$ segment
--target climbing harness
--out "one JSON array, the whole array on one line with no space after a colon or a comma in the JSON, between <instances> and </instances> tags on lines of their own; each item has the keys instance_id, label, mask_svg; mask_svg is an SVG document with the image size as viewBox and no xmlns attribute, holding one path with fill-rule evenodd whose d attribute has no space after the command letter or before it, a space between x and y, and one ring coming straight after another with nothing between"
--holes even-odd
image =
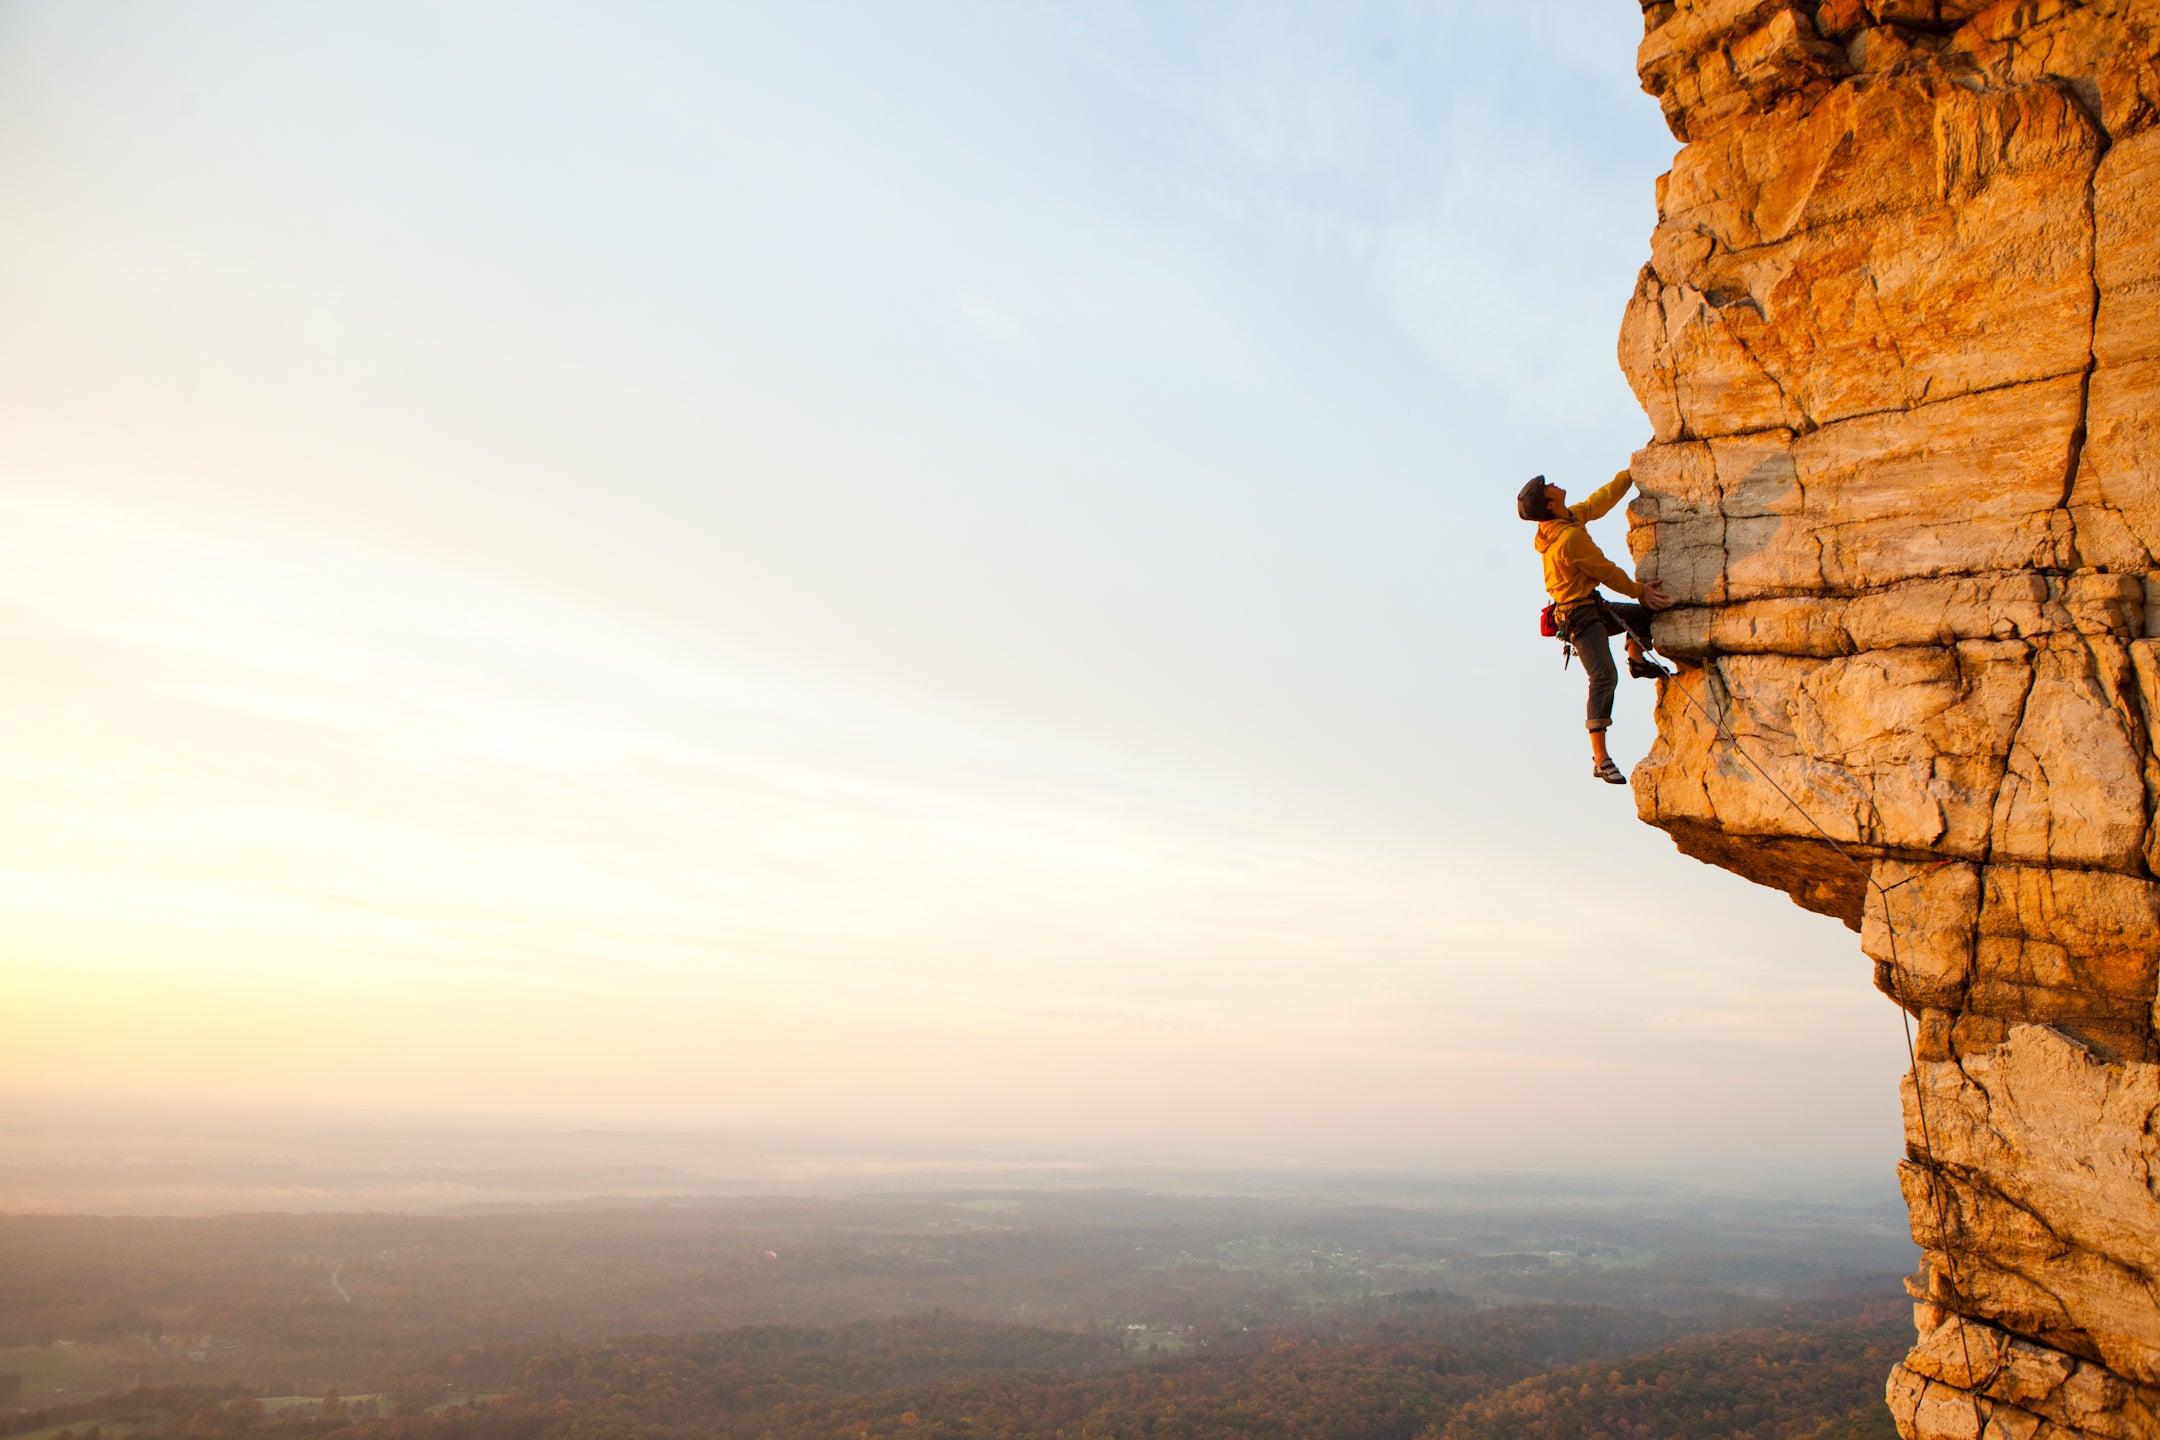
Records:
<instances>
[{"instance_id":1,"label":"climbing harness","mask_svg":"<svg viewBox=\"0 0 2160 1440\"><path fill-rule=\"evenodd\" d=\"M1548 602L1539 613L1539 635L1545 638L1559 638L1562 643L1562 667L1565 671L1576 652L1570 635L1563 633L1560 627L1557 602Z\"/></svg>"},{"instance_id":2,"label":"climbing harness","mask_svg":"<svg viewBox=\"0 0 2160 1440\"><path fill-rule=\"evenodd\" d=\"M1951 1240L1963 1227L1948 1197L1932 1141L1924 1090L1920 1080L1912 1013L1906 1003L1907 988L1888 894L1959 861L1952 859L1938 862L1887 886L1876 879L1871 867L1864 867L1747 750L1720 716L1714 716L1682 685L1677 693L1709 724L1718 737L1745 761L1822 839L1846 865L1855 871L1879 899L1889 951L1894 993L1900 1009L1923 1149L1922 1169L1928 1178L1928 1188L1954 1292L1963 1293ZM1995 1378L1994 1370L1983 1380L1974 1371L1965 1316L1956 1311L1959 1340L1974 1414L1976 1440L1985 1440L1989 1417L1981 1410L1981 1389ZM1704 667L1706 687L1713 671Z\"/></svg>"},{"instance_id":3,"label":"climbing harness","mask_svg":"<svg viewBox=\"0 0 2160 1440\"><path fill-rule=\"evenodd\" d=\"M1585 607L1594 606L1608 636L1624 633L1637 641L1644 653L1628 656L1628 673L1633 679L1670 679L1673 671L1650 657L1654 646L1651 637L1617 612L1600 592L1593 592ZM1565 671L1577 652L1573 639L1574 625L1562 631L1556 602L1547 604L1540 613L1540 635L1549 638L1560 638L1562 642L1562 667Z\"/></svg>"}]
</instances>

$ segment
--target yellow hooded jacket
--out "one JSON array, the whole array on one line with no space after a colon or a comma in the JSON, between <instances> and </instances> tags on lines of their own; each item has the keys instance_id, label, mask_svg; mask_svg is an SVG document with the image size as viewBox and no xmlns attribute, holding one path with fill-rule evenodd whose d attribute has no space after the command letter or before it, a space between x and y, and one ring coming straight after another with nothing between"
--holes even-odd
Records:
<instances>
[{"instance_id":1,"label":"yellow hooded jacket","mask_svg":"<svg viewBox=\"0 0 2160 1440\"><path fill-rule=\"evenodd\" d=\"M1543 560L1545 587L1554 604L1564 634L1568 615L1592 599L1600 583L1632 599L1640 596L1641 587L1632 577L1606 557L1584 528L1586 523L1607 514L1626 494L1633 484L1630 473L1623 470L1611 482L1567 510L1565 519L1548 519L1538 524L1534 543Z\"/></svg>"}]
</instances>

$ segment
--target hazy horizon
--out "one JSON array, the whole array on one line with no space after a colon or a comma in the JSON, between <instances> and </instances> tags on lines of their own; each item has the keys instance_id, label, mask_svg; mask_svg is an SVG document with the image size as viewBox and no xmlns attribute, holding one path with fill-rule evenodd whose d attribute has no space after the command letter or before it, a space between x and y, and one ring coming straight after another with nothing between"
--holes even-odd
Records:
<instances>
[{"instance_id":1,"label":"hazy horizon","mask_svg":"<svg viewBox=\"0 0 2160 1440\"><path fill-rule=\"evenodd\" d=\"M1509 497L1534 470L1586 491L1649 435L1612 355L1673 142L1631 69L1640 15L1607 3L1231 10L1199 6L78 6L34 0L0 11L0 639L13 681L0 743L0 1097L19 1123L249 1106L337 1128L358 1112L708 1133L749 1125L1077 1155L1478 1158L1570 1168L1769 1163L1890 1175L1899 1151L1900 1024L1848 930L1684 857L1586 772L1579 678L1532 629L1539 574ZM1615 747L1630 766L1650 743L1647 686L1625 691Z\"/></svg>"},{"instance_id":2,"label":"hazy horizon","mask_svg":"<svg viewBox=\"0 0 2160 1440\"><path fill-rule=\"evenodd\" d=\"M1767 1152L1705 1150L1693 1156L1635 1163L1531 1151L1445 1154L1414 1148L1104 1144L865 1131L837 1125L684 1128L575 1126L541 1119L234 1106L22 1106L1 1095L10 1118L0 1122L0 1215L210 1216L251 1213L460 1214L598 1204L642 1204L805 1195L841 1198L889 1193L1138 1191L1150 1194L1292 1196L1412 1206L1518 1194L1546 1204L1661 1206L1739 1197L1771 1205L1900 1205L1894 1175L1873 1164L1831 1165Z\"/></svg>"}]
</instances>

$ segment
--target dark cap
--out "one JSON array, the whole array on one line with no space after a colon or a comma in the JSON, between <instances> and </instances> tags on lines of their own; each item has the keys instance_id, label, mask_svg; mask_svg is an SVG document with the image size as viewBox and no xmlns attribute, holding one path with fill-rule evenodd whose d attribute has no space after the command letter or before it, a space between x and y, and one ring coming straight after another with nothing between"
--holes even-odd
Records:
<instances>
[{"instance_id":1,"label":"dark cap","mask_svg":"<svg viewBox=\"0 0 2160 1440\"><path fill-rule=\"evenodd\" d=\"M1523 520L1540 521L1551 518L1550 505L1544 493L1547 481L1541 473L1526 482L1518 493L1517 502L1518 514Z\"/></svg>"}]
</instances>

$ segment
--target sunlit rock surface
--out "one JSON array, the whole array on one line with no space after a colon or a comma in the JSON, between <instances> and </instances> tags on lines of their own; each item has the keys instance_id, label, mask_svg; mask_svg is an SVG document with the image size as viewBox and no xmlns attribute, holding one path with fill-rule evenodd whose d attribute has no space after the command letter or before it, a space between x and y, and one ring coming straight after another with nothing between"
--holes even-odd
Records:
<instances>
[{"instance_id":1,"label":"sunlit rock surface","mask_svg":"<svg viewBox=\"0 0 2160 1440\"><path fill-rule=\"evenodd\" d=\"M1691 853L1858 928L1878 985L1912 1012L1917 1061L1904 1093L1908 1155L1902 1178L1925 1265L1913 1280L1919 1343L1888 1384L1892 1412L1907 1437L2160 1436L2160 1068L2154 1033L2160 922L2160 422L2160 0L1663 0L1646 4L1638 70L1684 147L1658 188L1659 222L1623 325L1618 352L1656 436L1635 458L1631 542L1641 576L1661 581L1679 603L1656 623L1661 648L1704 664L1661 687L1656 744L1633 778L1639 813Z\"/></svg>"}]
</instances>

